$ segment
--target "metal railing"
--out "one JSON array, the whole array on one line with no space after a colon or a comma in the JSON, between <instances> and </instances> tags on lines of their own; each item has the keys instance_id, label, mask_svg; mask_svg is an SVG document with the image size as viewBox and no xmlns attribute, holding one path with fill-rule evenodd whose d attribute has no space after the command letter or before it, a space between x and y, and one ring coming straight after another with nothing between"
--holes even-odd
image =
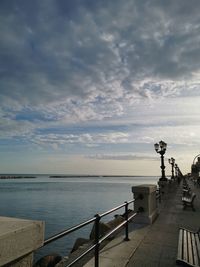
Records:
<instances>
[{"instance_id":1,"label":"metal railing","mask_svg":"<svg viewBox=\"0 0 200 267\"><path fill-rule=\"evenodd\" d=\"M130 201L127 201L120 205L106 212L101 214L97 214L92 218L75 226L72 227L57 234L52 236L44 241L44 246L71 233L92 223L96 224L95 225L95 234L94 243L85 251L74 260L66 265L64 267L68 267L72 266L89 253L93 250L94 250L95 265L93 266L98 267L99 267L99 256L100 246L101 244L118 230L124 226L125 226L125 236L124 240L127 241L129 240L129 221L134 218L137 214L137 212L134 213L130 215L129 213L129 209L128 208L131 203L135 203L133 202L138 199L142 199L143 197L144 196L140 195L138 197ZM124 219L124 221L108 232L103 236L100 236L100 220L104 217L124 207L125 208Z\"/></svg>"}]
</instances>

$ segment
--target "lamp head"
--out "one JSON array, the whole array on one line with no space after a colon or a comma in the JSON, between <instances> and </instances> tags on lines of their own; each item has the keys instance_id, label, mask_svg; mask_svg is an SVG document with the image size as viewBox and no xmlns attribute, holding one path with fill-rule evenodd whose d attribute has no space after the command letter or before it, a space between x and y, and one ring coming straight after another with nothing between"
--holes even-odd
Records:
<instances>
[{"instance_id":1,"label":"lamp head","mask_svg":"<svg viewBox=\"0 0 200 267\"><path fill-rule=\"evenodd\" d=\"M168 160L170 164L174 164L175 163L175 159L172 157L169 159Z\"/></svg>"},{"instance_id":2,"label":"lamp head","mask_svg":"<svg viewBox=\"0 0 200 267\"><path fill-rule=\"evenodd\" d=\"M166 144L165 142L161 140L159 143L159 145L162 151L166 150L167 146L167 142Z\"/></svg>"},{"instance_id":3,"label":"lamp head","mask_svg":"<svg viewBox=\"0 0 200 267\"><path fill-rule=\"evenodd\" d=\"M154 146L156 152L158 152L159 148L159 144L157 143L155 143Z\"/></svg>"}]
</instances>

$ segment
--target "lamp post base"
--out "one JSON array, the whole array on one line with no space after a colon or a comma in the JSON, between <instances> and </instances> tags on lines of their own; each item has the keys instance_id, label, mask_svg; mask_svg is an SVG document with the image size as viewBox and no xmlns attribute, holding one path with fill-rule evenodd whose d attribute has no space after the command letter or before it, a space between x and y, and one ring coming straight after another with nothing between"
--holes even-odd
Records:
<instances>
[{"instance_id":1,"label":"lamp post base","mask_svg":"<svg viewBox=\"0 0 200 267\"><path fill-rule=\"evenodd\" d=\"M159 180L158 183L158 185L160 190L161 196L161 198L166 198L167 197L168 189L169 182L166 178L166 180L161 179L163 180Z\"/></svg>"}]
</instances>

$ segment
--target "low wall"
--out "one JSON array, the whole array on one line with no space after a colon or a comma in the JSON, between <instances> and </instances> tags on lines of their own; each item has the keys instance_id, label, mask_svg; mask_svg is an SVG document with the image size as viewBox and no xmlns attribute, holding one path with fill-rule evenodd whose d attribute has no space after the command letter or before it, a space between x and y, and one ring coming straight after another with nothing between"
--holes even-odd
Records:
<instances>
[{"instance_id":1,"label":"low wall","mask_svg":"<svg viewBox=\"0 0 200 267\"><path fill-rule=\"evenodd\" d=\"M139 223L146 223L151 224L157 218L158 214L158 210L156 196L157 185L151 185L147 184L145 185L132 186L132 191L134 195L135 200L134 205L134 211L140 213L134 218L134 222Z\"/></svg>"},{"instance_id":2,"label":"low wall","mask_svg":"<svg viewBox=\"0 0 200 267\"><path fill-rule=\"evenodd\" d=\"M19 267L32 267L33 261L33 252L43 245L44 239L44 223L40 221L35 221L19 219L6 217L0 217L0 266Z\"/></svg>"}]
</instances>

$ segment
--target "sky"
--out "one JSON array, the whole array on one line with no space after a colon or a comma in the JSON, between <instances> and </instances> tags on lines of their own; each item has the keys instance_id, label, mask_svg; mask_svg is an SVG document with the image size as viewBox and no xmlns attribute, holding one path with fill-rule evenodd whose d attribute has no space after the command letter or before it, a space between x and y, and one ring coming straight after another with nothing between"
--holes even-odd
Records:
<instances>
[{"instance_id":1,"label":"sky","mask_svg":"<svg viewBox=\"0 0 200 267\"><path fill-rule=\"evenodd\" d=\"M166 1L154 0L39 0L0 0L0 173L30 173L110 175L160 175L160 155L155 152L153 144L162 140L168 144L165 156L166 174L170 175L172 169L167 159L173 157L183 173L190 172L191 164L195 156L200 153L200 18L200 0L170 0Z\"/></svg>"}]
</instances>

